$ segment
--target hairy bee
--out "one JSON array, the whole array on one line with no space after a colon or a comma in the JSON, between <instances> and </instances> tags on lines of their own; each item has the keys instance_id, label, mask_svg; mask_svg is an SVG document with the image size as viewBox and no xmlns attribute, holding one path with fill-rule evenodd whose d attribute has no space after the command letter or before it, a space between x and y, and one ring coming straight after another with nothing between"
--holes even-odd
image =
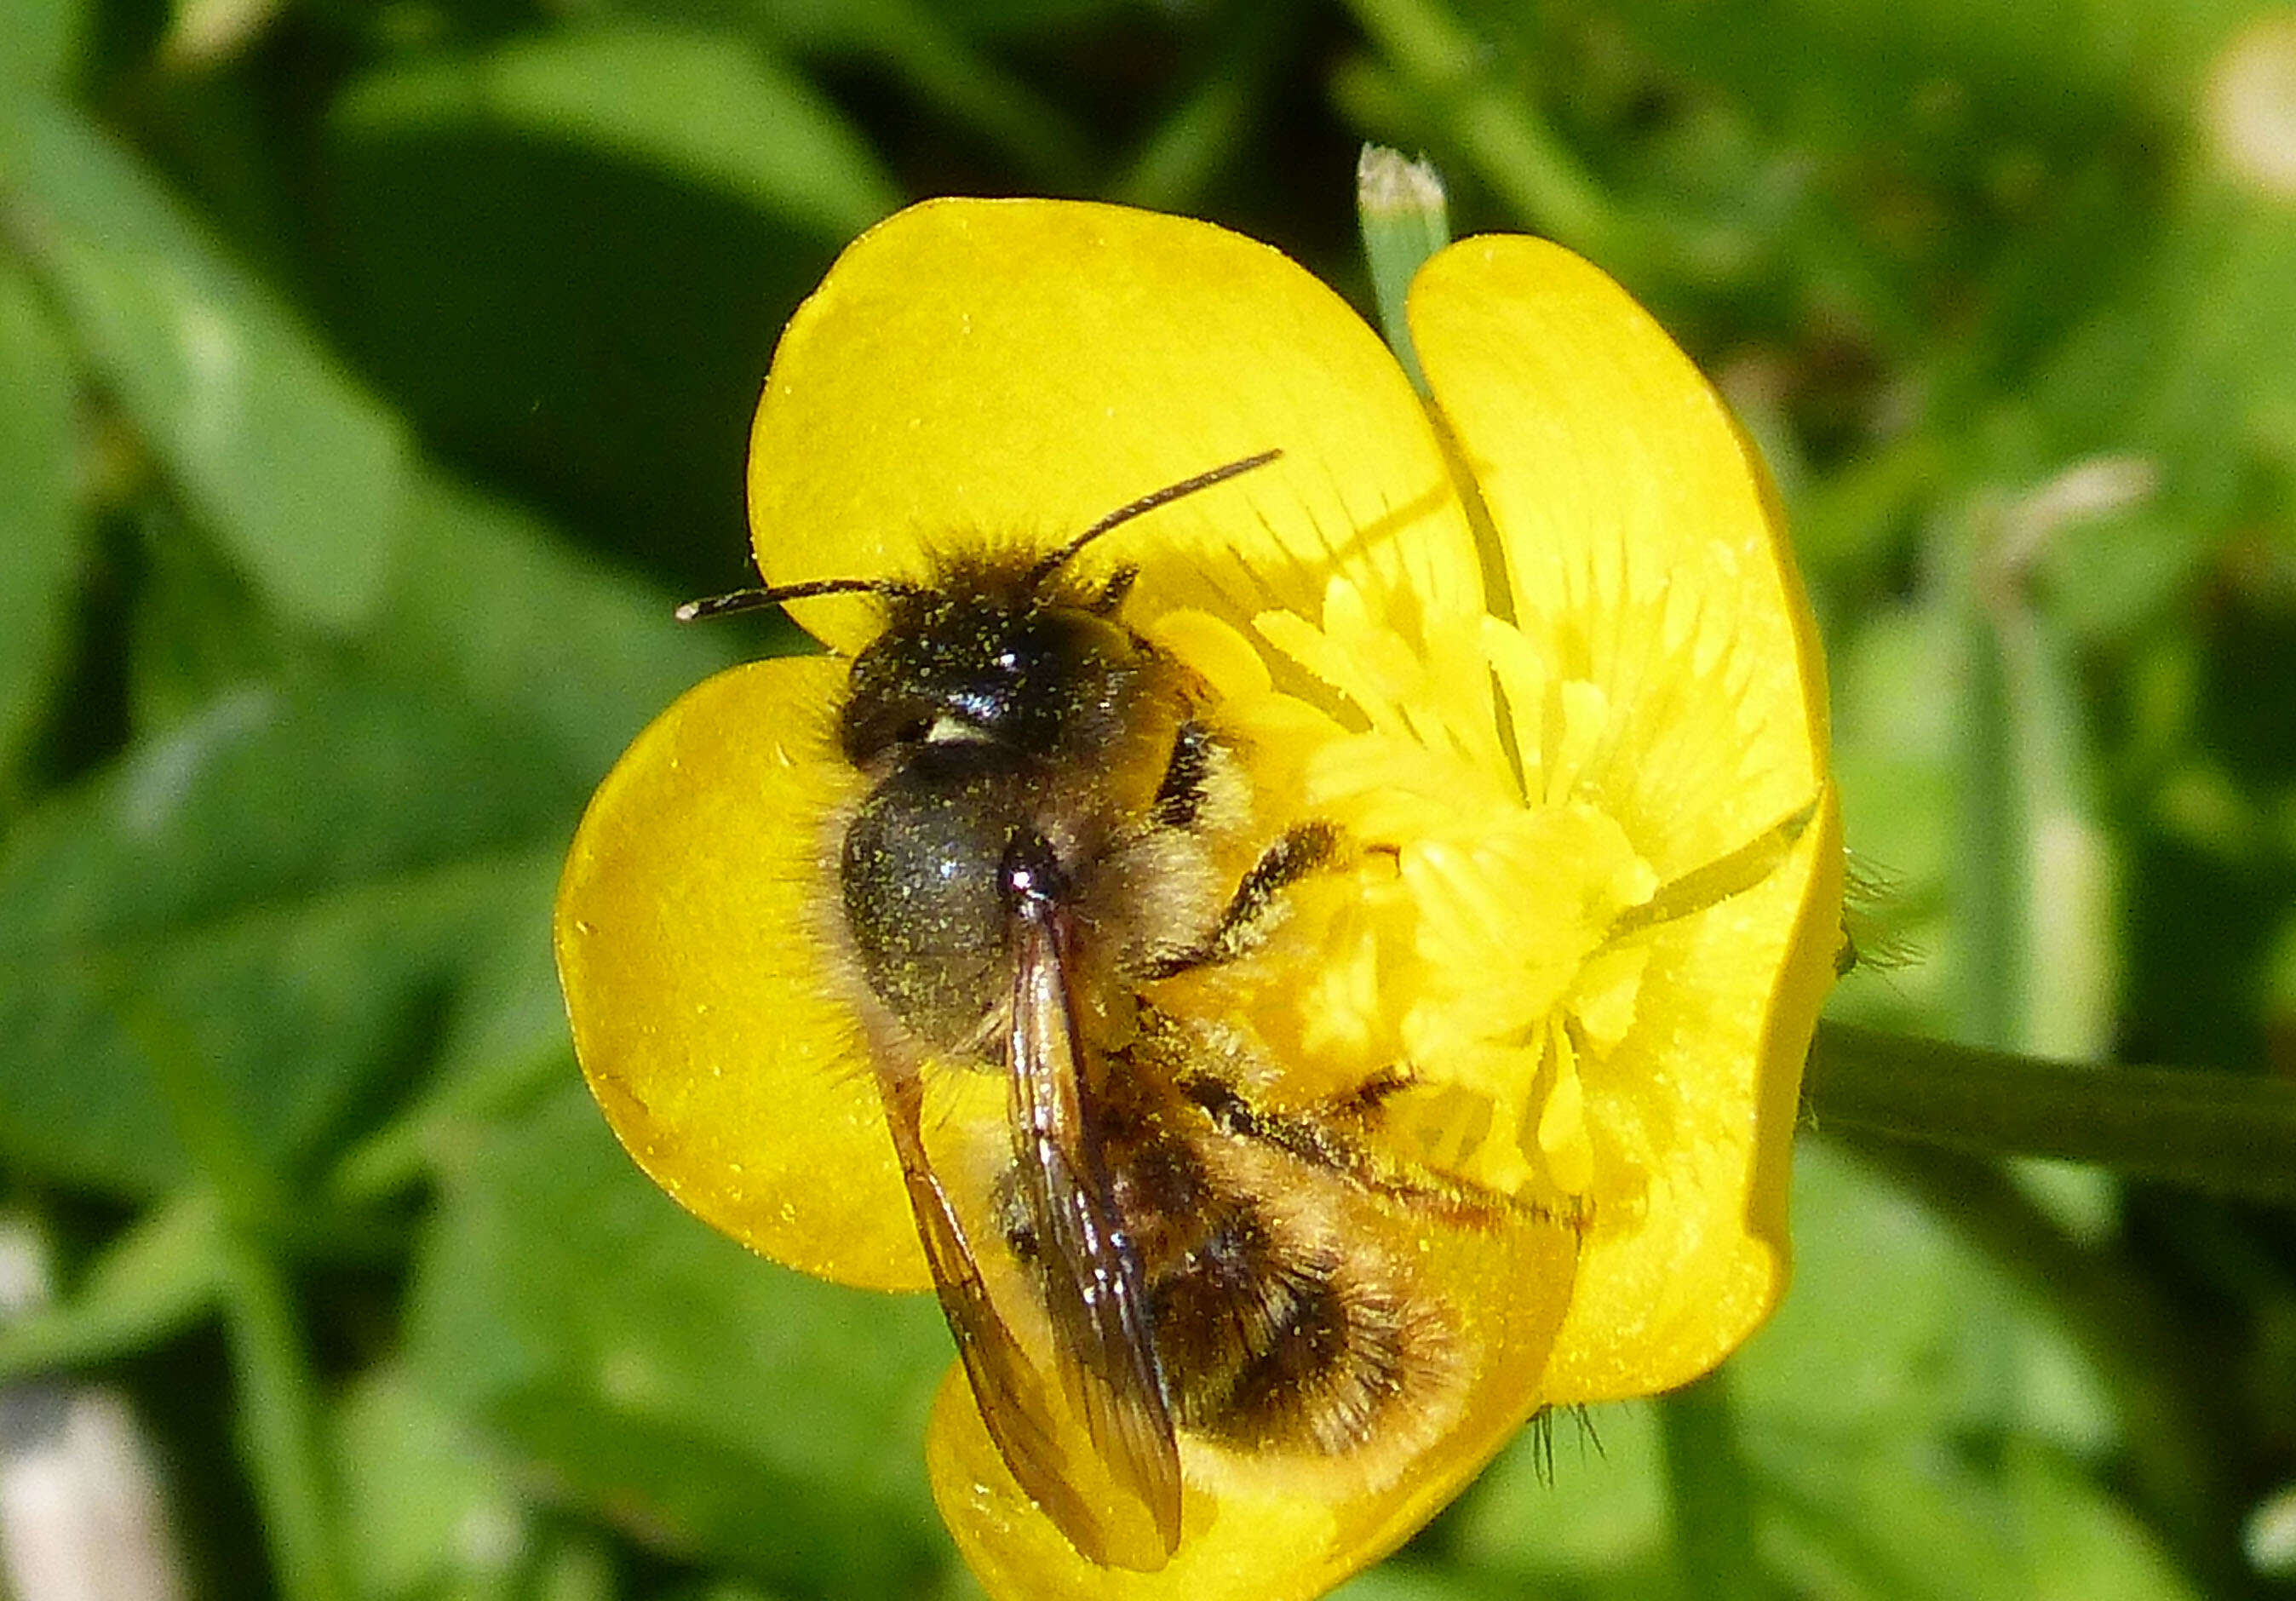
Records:
<instances>
[{"instance_id":1,"label":"hairy bee","mask_svg":"<svg viewBox=\"0 0 2296 1601\"><path fill-rule=\"evenodd\" d=\"M740 593L686 607L688 618L840 592L880 596L883 629L855 656L834 730L840 753L869 784L834 844L838 934L856 971L889 1127L938 1294L990 1437L1020 1484L1087 1559L1142 1571L1160 1567L1181 1542L1181 1438L1237 1452L1285 1451L1378 1474L1441 1430L1456 1398L1458 1333L1404 1252L1377 1243L1422 1212L1472 1227L1509 1203L1380 1159L1370 1137L1399 1070L1331 1102L1274 1110L1253 1097L1256 1068L1216 1026L1165 1009L1159 987L1253 950L1282 914L1286 893L1357 850L1325 823L1299 823L1243 848L1252 865L1223 883L1218 865L1253 826L1244 764L1195 676L1124 620L1135 569L1093 584L1075 574L1078 554L1117 527L1274 461L1272 450L1154 490L1046 554L959 555L929 583L848 579ZM964 1199L927 1151L923 1064L955 1058L1004 1076L1011 1151L984 1206Z\"/></svg>"}]
</instances>

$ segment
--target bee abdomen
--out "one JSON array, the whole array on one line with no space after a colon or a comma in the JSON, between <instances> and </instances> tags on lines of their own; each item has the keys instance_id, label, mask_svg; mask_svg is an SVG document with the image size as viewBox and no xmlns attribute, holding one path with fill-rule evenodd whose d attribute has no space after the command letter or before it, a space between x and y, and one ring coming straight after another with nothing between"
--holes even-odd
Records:
<instances>
[{"instance_id":1,"label":"bee abdomen","mask_svg":"<svg viewBox=\"0 0 2296 1601\"><path fill-rule=\"evenodd\" d=\"M1367 1442L1406 1386L1410 1358L1408 1322L1395 1300L1371 1285L1334 1253L1281 1239L1271 1221L1249 1204L1237 1202L1207 1215L1200 1239L1149 1280L1158 1351L1175 1422L1237 1449L1307 1450L1336 1457Z\"/></svg>"}]
</instances>

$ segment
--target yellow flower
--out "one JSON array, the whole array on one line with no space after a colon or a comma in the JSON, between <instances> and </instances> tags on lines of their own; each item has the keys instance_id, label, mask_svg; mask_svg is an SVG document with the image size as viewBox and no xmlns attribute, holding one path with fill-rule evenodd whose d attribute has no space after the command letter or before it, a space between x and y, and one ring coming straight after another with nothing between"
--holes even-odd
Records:
<instances>
[{"instance_id":1,"label":"yellow flower","mask_svg":"<svg viewBox=\"0 0 2296 1601\"><path fill-rule=\"evenodd\" d=\"M1449 1499L1537 1408L1657 1392L1706 1372L1762 1321L1784 1289L1786 1170L1801 1065L1839 942L1841 868L1816 637L1761 470L1712 392L1644 311L1585 261L1527 237L1467 239L1428 262L1411 291L1411 327L1434 398L1423 405L1378 340L1336 297L1273 250L1206 225L1082 203L947 201L906 210L852 245L784 335L757 418L750 476L756 555L767 583L932 577L949 551L1048 550L1146 492L1271 449L1280 460L1127 523L1078 560L1095 577L1136 567L1122 620L1184 668L1250 782L1225 872L1305 820L1337 825L1336 860L1290 887L1272 931L1230 959L1133 985L1146 1005L1217 1048L1260 1116L1305 1125L1355 1096L1366 1156L1323 1168L1283 1154L1249 1157L1297 1186L1257 1200L1335 1258L1360 1252L1399 1355L1338 1446L1180 1429L1181 1536L1169 1559L1095 1564L1021 1491L952 1368L927 1447L935 1492L966 1558L996 1597L1313 1597L1391 1549ZM885 625L882 597L840 595L791 606L832 655L756 662L703 683L642 735L592 803L559 901L558 954L582 1064L615 1129L640 1164L691 1211L778 1261L853 1285L919 1291L931 1283L870 1063L883 1028L849 969L836 869L839 835L871 783L839 758L833 727L851 655ZM1000 1175L1013 1161L1000 1076L937 1059L923 1072L932 1162L977 1239L996 1243Z\"/></svg>"}]
</instances>

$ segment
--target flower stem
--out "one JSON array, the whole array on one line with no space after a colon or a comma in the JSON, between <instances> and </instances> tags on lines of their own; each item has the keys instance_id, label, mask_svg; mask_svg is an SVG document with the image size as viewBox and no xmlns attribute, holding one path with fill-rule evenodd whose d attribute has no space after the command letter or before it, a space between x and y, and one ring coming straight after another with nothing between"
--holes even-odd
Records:
<instances>
[{"instance_id":1,"label":"flower stem","mask_svg":"<svg viewBox=\"0 0 2296 1601\"><path fill-rule=\"evenodd\" d=\"M177 1132L221 1218L208 1247L236 1388L241 1450L250 1475L281 1601L348 1601L351 1593L324 1453L319 1385L303 1342L294 1296L273 1236L275 1220L294 1215L298 1204L231 1112L229 1096L201 1043L169 1009L147 998L127 1003L128 1026L152 1062L174 1116Z\"/></svg>"},{"instance_id":2,"label":"flower stem","mask_svg":"<svg viewBox=\"0 0 2296 1601\"><path fill-rule=\"evenodd\" d=\"M225 1322L237 1386L242 1445L262 1516L279 1595L287 1601L348 1601L349 1591L338 1564L337 1531L327 1485L317 1386L300 1337L291 1293L276 1260L254 1242L227 1230L222 1285Z\"/></svg>"},{"instance_id":3,"label":"flower stem","mask_svg":"<svg viewBox=\"0 0 2296 1601\"><path fill-rule=\"evenodd\" d=\"M2296 1083L2200 1069L2087 1066L1824 1023L1814 1044L1804 1095L1820 1128L1844 1128L1995 1155L2039 1155L2101 1165L2128 1176L2270 1202L2296 1201Z\"/></svg>"}]
</instances>

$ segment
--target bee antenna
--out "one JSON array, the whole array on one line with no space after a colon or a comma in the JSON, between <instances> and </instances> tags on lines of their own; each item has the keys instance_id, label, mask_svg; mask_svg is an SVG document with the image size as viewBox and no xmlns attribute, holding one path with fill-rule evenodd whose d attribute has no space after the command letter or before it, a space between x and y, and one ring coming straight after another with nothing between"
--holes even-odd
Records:
<instances>
[{"instance_id":1,"label":"bee antenna","mask_svg":"<svg viewBox=\"0 0 2296 1601\"><path fill-rule=\"evenodd\" d=\"M785 586L743 589L685 603L676 608L674 616L681 622L701 620L779 605L790 601L837 594L863 593L898 596L917 594L919 586L906 580L893 579L833 579Z\"/></svg>"},{"instance_id":2,"label":"bee antenna","mask_svg":"<svg viewBox=\"0 0 2296 1601\"><path fill-rule=\"evenodd\" d=\"M1271 449L1224 464L1153 491L1111 512L1065 544L1045 555L1029 571L1028 580L1032 587L1042 585L1069 563L1088 546L1116 529L1152 511L1270 464L1282 456L1281 449Z\"/></svg>"}]
</instances>

